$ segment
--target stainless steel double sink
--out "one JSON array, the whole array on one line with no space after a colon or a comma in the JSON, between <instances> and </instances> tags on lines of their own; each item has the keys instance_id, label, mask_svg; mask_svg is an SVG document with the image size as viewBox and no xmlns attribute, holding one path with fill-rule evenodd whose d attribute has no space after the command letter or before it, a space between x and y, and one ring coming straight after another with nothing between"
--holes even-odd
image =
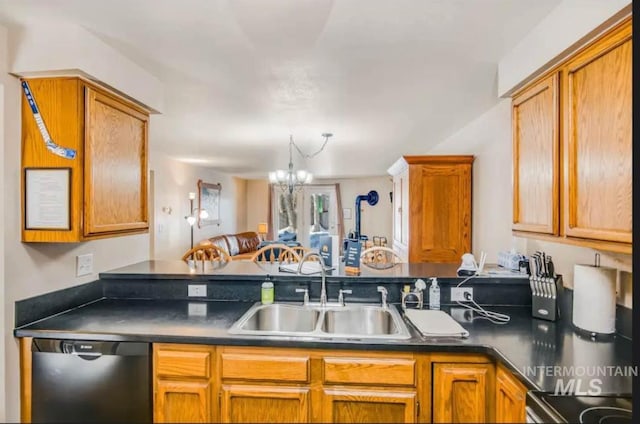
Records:
<instances>
[{"instance_id":1,"label":"stainless steel double sink","mask_svg":"<svg viewBox=\"0 0 640 424\"><path fill-rule=\"evenodd\" d=\"M411 335L396 308L392 304L386 307L371 304L329 305L311 304L306 305L283 303L277 303L265 305L256 302L230 329L228 333L242 335L305 337L333 338L376 339L409 339Z\"/></svg>"}]
</instances>

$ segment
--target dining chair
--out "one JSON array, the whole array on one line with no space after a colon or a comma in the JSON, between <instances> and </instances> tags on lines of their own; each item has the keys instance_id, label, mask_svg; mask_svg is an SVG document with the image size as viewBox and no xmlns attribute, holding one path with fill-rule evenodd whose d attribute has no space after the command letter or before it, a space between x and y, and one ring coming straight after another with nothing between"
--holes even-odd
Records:
<instances>
[{"instance_id":1,"label":"dining chair","mask_svg":"<svg viewBox=\"0 0 640 424\"><path fill-rule=\"evenodd\" d=\"M366 249L361 252L361 264L365 265L371 268L379 269L383 269L392 267L399 263L403 263L406 262L399 254L392 249L384 246L373 246Z\"/></svg>"},{"instance_id":2,"label":"dining chair","mask_svg":"<svg viewBox=\"0 0 640 424\"><path fill-rule=\"evenodd\" d=\"M280 252L278 260L282 263L286 263L299 262L304 255L313 250L302 246L295 246L290 248L291 251L287 250L283 250ZM313 256L307 259L310 261L318 261L318 256ZM293 253L297 254L296 258Z\"/></svg>"},{"instance_id":3,"label":"dining chair","mask_svg":"<svg viewBox=\"0 0 640 424\"><path fill-rule=\"evenodd\" d=\"M224 249L216 245L210 244L212 245L200 246L196 246L188 250L182 257L183 261L187 262L191 259L197 261L211 261L228 262L232 260L231 255Z\"/></svg>"},{"instance_id":4,"label":"dining chair","mask_svg":"<svg viewBox=\"0 0 640 424\"><path fill-rule=\"evenodd\" d=\"M278 263L282 262L286 263L297 262L300 260L300 256L291 248L283 244L276 243L274 244L269 244L257 250L254 254L251 259L253 262L268 263ZM282 254L283 256L283 260L279 259Z\"/></svg>"}]
</instances>

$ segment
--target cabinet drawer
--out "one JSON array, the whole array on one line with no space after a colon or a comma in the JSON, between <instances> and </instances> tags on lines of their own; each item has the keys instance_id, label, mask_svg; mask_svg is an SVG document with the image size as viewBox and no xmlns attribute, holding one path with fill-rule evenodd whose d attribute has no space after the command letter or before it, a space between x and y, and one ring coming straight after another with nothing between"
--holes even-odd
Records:
<instances>
[{"instance_id":1,"label":"cabinet drawer","mask_svg":"<svg viewBox=\"0 0 640 424\"><path fill-rule=\"evenodd\" d=\"M407 358L375 358L341 357L327 357L323 359L323 383L356 384L374 384L400 386L415 386L415 360Z\"/></svg>"},{"instance_id":2,"label":"cabinet drawer","mask_svg":"<svg viewBox=\"0 0 640 424\"><path fill-rule=\"evenodd\" d=\"M211 375L211 352L201 351L160 350L156 351L156 377L200 377L208 379Z\"/></svg>"},{"instance_id":3,"label":"cabinet drawer","mask_svg":"<svg viewBox=\"0 0 640 424\"><path fill-rule=\"evenodd\" d=\"M266 381L295 382L303 383L309 382L310 376L310 360L308 356L300 356L260 354L222 353L221 358L222 379L229 379L255 380Z\"/></svg>"}]
</instances>

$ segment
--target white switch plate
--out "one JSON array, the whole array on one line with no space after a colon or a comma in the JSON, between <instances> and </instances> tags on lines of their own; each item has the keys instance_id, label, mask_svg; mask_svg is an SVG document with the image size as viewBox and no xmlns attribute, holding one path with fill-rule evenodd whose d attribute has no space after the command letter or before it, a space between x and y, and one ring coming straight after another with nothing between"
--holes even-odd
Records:
<instances>
[{"instance_id":1,"label":"white switch plate","mask_svg":"<svg viewBox=\"0 0 640 424\"><path fill-rule=\"evenodd\" d=\"M89 254L79 255L78 254L76 264L76 275L81 276L88 275L93 273L93 254Z\"/></svg>"},{"instance_id":2,"label":"white switch plate","mask_svg":"<svg viewBox=\"0 0 640 424\"><path fill-rule=\"evenodd\" d=\"M471 299L473 299L473 288L469 287L452 287L451 290L451 300L452 302L459 301L467 301L464 296L465 293L469 293L471 295Z\"/></svg>"},{"instance_id":3,"label":"white switch plate","mask_svg":"<svg viewBox=\"0 0 640 424\"><path fill-rule=\"evenodd\" d=\"M191 297L206 297L207 295L206 291L207 287L206 285L188 285L188 296Z\"/></svg>"}]
</instances>

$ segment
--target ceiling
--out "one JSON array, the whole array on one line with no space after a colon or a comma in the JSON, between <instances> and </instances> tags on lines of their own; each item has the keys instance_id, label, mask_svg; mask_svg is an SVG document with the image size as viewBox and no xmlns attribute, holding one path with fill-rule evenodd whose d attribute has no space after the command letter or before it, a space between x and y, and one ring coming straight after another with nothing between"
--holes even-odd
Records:
<instances>
[{"instance_id":1,"label":"ceiling","mask_svg":"<svg viewBox=\"0 0 640 424\"><path fill-rule=\"evenodd\" d=\"M269 170L287 166L289 133L305 153L313 153L323 144L322 132L334 133L324 151L308 161L294 152L295 168L305 166L318 176L333 177L381 175L401 154L422 154L497 102L497 62L557 4L557 0L103 0L0 0L0 18L17 24L36 14L52 19L70 21L81 25L162 80L165 88L165 111L151 120L150 147L182 160L203 164L243 177L264 177Z\"/></svg>"}]
</instances>

